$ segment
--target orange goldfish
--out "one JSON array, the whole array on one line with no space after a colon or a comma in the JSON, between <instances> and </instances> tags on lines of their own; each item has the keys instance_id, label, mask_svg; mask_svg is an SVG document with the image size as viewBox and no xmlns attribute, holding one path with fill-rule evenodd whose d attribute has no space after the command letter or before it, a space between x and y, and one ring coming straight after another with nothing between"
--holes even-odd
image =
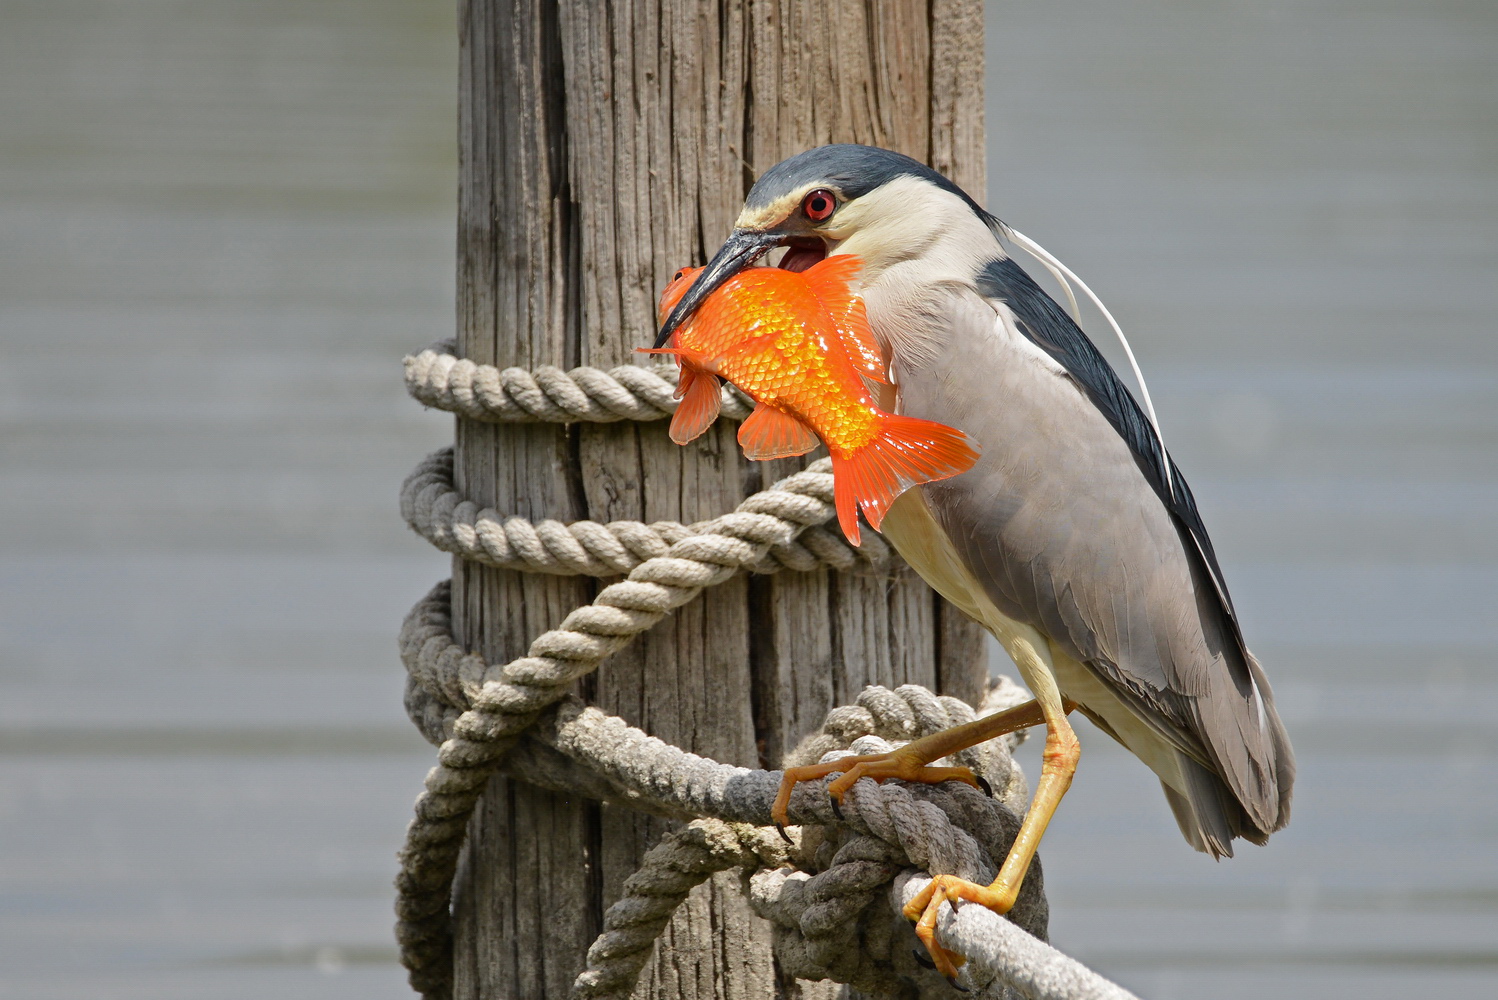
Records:
<instances>
[{"instance_id":1,"label":"orange goldfish","mask_svg":"<svg viewBox=\"0 0 1498 1000\"><path fill-rule=\"evenodd\" d=\"M976 443L961 432L940 423L888 413L877 407L863 379L885 383L885 367L862 305L849 285L862 266L858 257L838 254L798 273L767 266L743 270L713 292L675 333L668 347L643 352L674 354L680 367L679 406L669 429L672 440L682 445L700 436L719 415L721 379L730 381L758 403L739 430L738 440L748 458L762 460L806 454L823 441L833 462L836 509L841 530L854 545L860 544L859 509L877 531L892 502L911 486L955 476L969 469L977 459ZM701 268L688 268L678 272L659 300L662 320L690 288Z\"/></svg>"}]
</instances>

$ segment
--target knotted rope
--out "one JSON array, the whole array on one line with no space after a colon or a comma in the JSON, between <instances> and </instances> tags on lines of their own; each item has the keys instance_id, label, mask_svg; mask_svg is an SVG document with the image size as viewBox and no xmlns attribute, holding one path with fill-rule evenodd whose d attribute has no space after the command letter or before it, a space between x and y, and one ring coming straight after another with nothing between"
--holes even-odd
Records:
<instances>
[{"instance_id":1,"label":"knotted rope","mask_svg":"<svg viewBox=\"0 0 1498 1000\"><path fill-rule=\"evenodd\" d=\"M469 818L489 777L506 765L533 782L692 821L653 849L610 912L573 991L577 997L628 997L653 941L692 886L717 871L740 868L752 907L777 926L776 953L784 969L802 978L832 978L878 997L947 996L950 986L907 956L914 937L897 908L919 888L918 869L988 882L1018 827L1014 811L962 785L920 786L862 781L845 797L843 817L834 816L822 782L798 786L789 807L792 823L810 825L790 850L765 829L780 773L731 767L682 751L564 695L568 686L671 611L741 570L882 567L891 554L856 550L821 526L833 515L830 467L825 459L745 500L733 513L696 525L626 522L533 525L463 501L451 484L451 452L438 452L407 479L402 509L412 528L446 551L508 569L603 576L628 574L532 643L526 657L491 665L453 641L447 583L440 584L408 615L399 643L409 674L406 703L414 722L440 748L401 851L397 934L413 986L432 999L451 996L450 896L453 877ZM504 371L459 360L437 345L406 361L408 388L426 404L489 421L662 419L674 408L670 378L638 368ZM1044 902L1036 870L1008 921L978 907L947 908L938 934L975 938L964 974L983 994L1001 996L1008 983L1039 999L1122 998L1130 996L1020 928L1044 934ZM796 760L847 752L873 752L975 717L967 705L909 685L894 693L873 687L851 708L833 710L819 735L802 746ZM1023 782L1000 740L960 759L988 778L1005 800L1024 804ZM996 711L1015 702L1017 687L996 687L984 709Z\"/></svg>"}]
</instances>

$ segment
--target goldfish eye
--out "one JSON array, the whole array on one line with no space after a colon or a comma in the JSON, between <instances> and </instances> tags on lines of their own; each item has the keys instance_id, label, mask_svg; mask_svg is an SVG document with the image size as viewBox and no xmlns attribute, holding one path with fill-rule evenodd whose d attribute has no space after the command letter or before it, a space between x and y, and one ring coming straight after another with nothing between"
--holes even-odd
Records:
<instances>
[{"instance_id":1,"label":"goldfish eye","mask_svg":"<svg viewBox=\"0 0 1498 1000\"><path fill-rule=\"evenodd\" d=\"M685 268L678 270L674 275L672 280L675 281L680 280L684 276L686 272Z\"/></svg>"},{"instance_id":2,"label":"goldfish eye","mask_svg":"<svg viewBox=\"0 0 1498 1000\"><path fill-rule=\"evenodd\" d=\"M803 201L802 209L805 216L813 222L822 222L831 216L837 207L837 202L834 194L826 189L818 189L809 193Z\"/></svg>"}]
</instances>

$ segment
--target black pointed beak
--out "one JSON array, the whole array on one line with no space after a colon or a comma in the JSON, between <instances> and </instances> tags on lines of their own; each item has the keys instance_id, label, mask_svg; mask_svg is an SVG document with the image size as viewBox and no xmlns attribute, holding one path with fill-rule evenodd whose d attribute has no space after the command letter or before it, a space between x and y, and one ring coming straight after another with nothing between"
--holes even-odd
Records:
<instances>
[{"instance_id":1,"label":"black pointed beak","mask_svg":"<svg viewBox=\"0 0 1498 1000\"><path fill-rule=\"evenodd\" d=\"M784 245L786 237L780 233L741 229L735 230L699 275L683 297L667 317L654 344L655 349L664 346L672 335L696 310L708 296L737 273L750 266L771 249Z\"/></svg>"}]
</instances>

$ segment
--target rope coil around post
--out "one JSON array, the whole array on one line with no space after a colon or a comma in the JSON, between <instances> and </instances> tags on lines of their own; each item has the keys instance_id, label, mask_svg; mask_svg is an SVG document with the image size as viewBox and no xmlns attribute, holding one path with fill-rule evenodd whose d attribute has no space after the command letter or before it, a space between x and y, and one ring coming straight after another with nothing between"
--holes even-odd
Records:
<instances>
[{"instance_id":1,"label":"rope coil around post","mask_svg":"<svg viewBox=\"0 0 1498 1000\"><path fill-rule=\"evenodd\" d=\"M409 394L424 405L483 422L607 423L628 420L647 422L669 418L678 407L674 394L680 376L674 364L646 368L625 364L606 370L584 366L567 371L547 365L532 371L514 367L500 369L456 357L454 340L441 340L404 359L405 381ZM736 388L723 385L722 415L734 420L746 419L754 406Z\"/></svg>"},{"instance_id":2,"label":"rope coil around post","mask_svg":"<svg viewBox=\"0 0 1498 1000\"><path fill-rule=\"evenodd\" d=\"M450 890L467 823L489 777L511 763L534 782L693 821L650 851L606 921L572 993L577 997L627 997L659 933L691 887L717 871L740 869L752 908L776 925L776 955L795 976L849 983L871 996L949 996L946 980L916 964L896 936L916 940L898 909L931 872L988 880L1019 824L1013 810L958 783L931 787L861 781L845 798L843 817L833 816L822 782L798 787L791 801L791 822L807 825L796 848L786 848L766 825L780 774L722 765L671 746L563 694L568 686L673 610L738 572L815 569L886 571L894 557L885 545L856 549L822 525L832 517L832 481L826 459L745 500L733 513L699 524L525 522L467 502L453 488L450 448L424 460L402 489L402 513L412 528L442 550L504 569L624 578L534 641L525 657L492 665L457 645L451 634L450 584L439 584L408 616L399 644L409 673L406 706L418 728L440 748L400 854L397 934L413 987L433 999L451 997ZM489 422L660 420L675 409L673 373L638 368L502 370L454 358L447 342L405 359L408 390L424 404ZM1003 996L1011 988L1044 1000L1120 1000L1131 996L1020 928L1044 932L1044 900L1035 878L1008 921L973 905L943 911L942 941L977 938L964 976L984 995ZM875 751L975 716L967 705L909 685L894 692L870 687L856 705L832 711L822 733L803 743L802 756ZM990 779L1003 798L1022 805L1027 793L1000 740L959 759ZM1002 710L996 699L1025 697L1013 683L991 691L985 711ZM725 389L725 412L742 419L749 407Z\"/></svg>"},{"instance_id":3,"label":"rope coil around post","mask_svg":"<svg viewBox=\"0 0 1498 1000\"><path fill-rule=\"evenodd\" d=\"M690 536L711 533L715 521L686 525L672 521L616 521L605 524L587 520L566 524L551 519L539 522L501 514L462 498L453 485L453 448L447 447L430 454L407 478L401 490L401 513L411 529L439 549L496 568L548 574L608 577L628 574L646 560L665 555L673 544ZM808 524L792 541L772 545L766 559L749 568L756 572L775 572L783 568L806 572L824 565L847 573L863 567L874 572L889 570L898 558L878 534L868 537L861 547L854 547L840 534L817 524Z\"/></svg>"}]
</instances>

